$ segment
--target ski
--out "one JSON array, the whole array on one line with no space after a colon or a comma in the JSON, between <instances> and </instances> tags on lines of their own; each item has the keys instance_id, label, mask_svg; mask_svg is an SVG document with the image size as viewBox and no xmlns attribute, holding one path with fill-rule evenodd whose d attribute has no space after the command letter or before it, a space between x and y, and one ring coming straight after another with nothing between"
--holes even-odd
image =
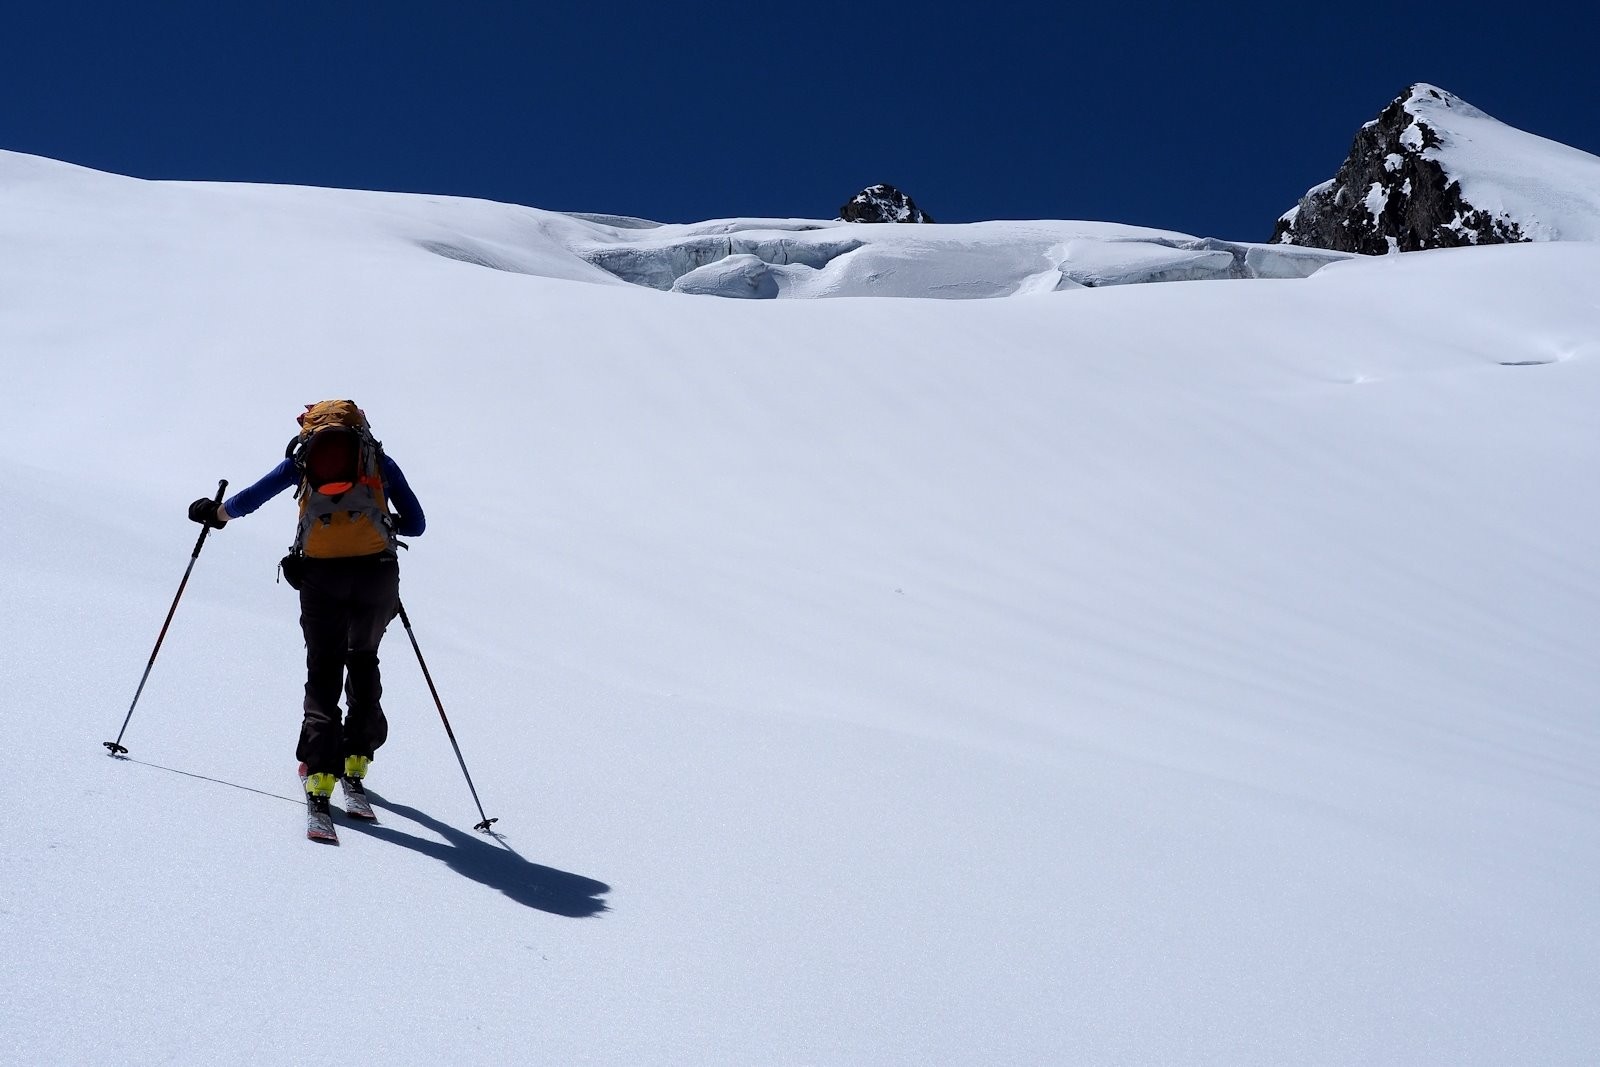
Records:
<instances>
[{"instance_id":1,"label":"ski","mask_svg":"<svg viewBox=\"0 0 1600 1067\"><path fill-rule=\"evenodd\" d=\"M339 841L330 810L329 797L319 796L306 792L307 810L306 836L310 840L329 843L337 845ZM306 774L302 773L300 777L302 791L305 791Z\"/></svg>"},{"instance_id":2,"label":"ski","mask_svg":"<svg viewBox=\"0 0 1600 1067\"><path fill-rule=\"evenodd\" d=\"M356 819L375 822L377 818L362 784L361 779L349 776L340 777L344 800L344 809L347 816Z\"/></svg>"},{"instance_id":3,"label":"ski","mask_svg":"<svg viewBox=\"0 0 1600 1067\"><path fill-rule=\"evenodd\" d=\"M309 840L338 844L339 840L328 805L328 798L308 795L307 804L307 824L306 833Z\"/></svg>"}]
</instances>

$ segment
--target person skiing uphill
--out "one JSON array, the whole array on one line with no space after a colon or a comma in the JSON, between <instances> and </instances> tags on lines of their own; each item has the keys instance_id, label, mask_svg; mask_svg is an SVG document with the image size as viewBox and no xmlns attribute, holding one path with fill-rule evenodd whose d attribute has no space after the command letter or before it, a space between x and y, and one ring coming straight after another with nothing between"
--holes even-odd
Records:
<instances>
[{"instance_id":1,"label":"person skiing uphill","mask_svg":"<svg viewBox=\"0 0 1600 1067\"><path fill-rule=\"evenodd\" d=\"M401 468L372 436L365 414L351 400L331 400L309 405L299 417L300 431L287 447L283 461L255 483L218 505L214 499L198 499L188 508L191 520L220 530L228 521L251 514L267 501L294 486L300 506L295 543L280 563L284 577L299 593L307 672L302 721L296 753L307 792L311 835L334 838L328 803L336 780L342 781L349 813L371 818L362 783L372 758L387 736L378 658L379 643L399 607L398 536L422 535L426 517ZM347 702L342 722L339 704L341 688ZM325 820L326 836L315 833Z\"/></svg>"}]
</instances>

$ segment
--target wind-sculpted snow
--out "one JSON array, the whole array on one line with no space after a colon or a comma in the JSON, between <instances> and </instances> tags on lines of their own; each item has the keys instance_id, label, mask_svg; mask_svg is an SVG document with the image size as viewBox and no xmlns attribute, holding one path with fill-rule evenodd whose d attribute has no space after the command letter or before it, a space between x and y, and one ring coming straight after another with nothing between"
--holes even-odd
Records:
<instances>
[{"instance_id":1,"label":"wind-sculpted snow","mask_svg":"<svg viewBox=\"0 0 1600 1067\"><path fill-rule=\"evenodd\" d=\"M560 212L455 197L231 184L139 181L13 153L0 152L0 188L38 188L41 201L66 217L88 216L96 204L108 203L139 212L124 240L139 228L184 227L220 248L251 245L264 233L308 249L330 242L389 242L428 263L448 261L453 269L487 269L498 273L611 286L632 285L685 294L768 299L851 297L986 299L1147 282L1302 277L1343 255L1291 246L1239 244L1144 227L1084 221L1002 221L947 225L863 225L834 220L732 218L677 225L608 214Z\"/></svg>"},{"instance_id":2,"label":"wind-sculpted snow","mask_svg":"<svg viewBox=\"0 0 1600 1067\"><path fill-rule=\"evenodd\" d=\"M840 256L861 247L862 242L843 235L791 234L756 230L719 235L692 235L682 239L595 248L581 252L584 259L628 282L664 290L672 290L679 279L710 264L730 259L749 258L764 264L821 269Z\"/></svg>"},{"instance_id":3,"label":"wind-sculpted snow","mask_svg":"<svg viewBox=\"0 0 1600 1067\"><path fill-rule=\"evenodd\" d=\"M616 233L606 243L579 247L582 258L629 283L682 293L745 298L897 297L980 299L1093 287L1173 281L1304 277L1344 254L1289 246L1249 245L1137 229L1048 222L927 225L911 228L814 223L774 230L763 219L704 224L691 228L658 227L638 236Z\"/></svg>"}]
</instances>

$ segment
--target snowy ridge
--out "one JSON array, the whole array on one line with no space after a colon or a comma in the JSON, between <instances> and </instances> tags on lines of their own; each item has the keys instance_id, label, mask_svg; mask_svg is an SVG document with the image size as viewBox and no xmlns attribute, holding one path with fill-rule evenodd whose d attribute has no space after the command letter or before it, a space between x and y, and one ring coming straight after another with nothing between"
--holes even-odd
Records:
<instances>
[{"instance_id":1,"label":"snowy ridge","mask_svg":"<svg viewBox=\"0 0 1600 1067\"><path fill-rule=\"evenodd\" d=\"M1507 242L1600 239L1600 158L1508 126L1445 90L1420 82L1404 92L1358 133L1348 156L1334 178L1315 187L1278 220L1273 241L1371 254Z\"/></svg>"},{"instance_id":2,"label":"snowy ridge","mask_svg":"<svg viewBox=\"0 0 1600 1067\"><path fill-rule=\"evenodd\" d=\"M1565 241L1338 260L1305 278L1051 291L1074 261L1113 271L1251 269L1256 249L1091 222L843 228L761 219L664 228L441 197L134 181L0 155L0 340L11 419L0 445L0 647L6 647L0 933L12 961L0 983L4 1059L21 1063L304 1063L307 1006L350 960L372 979L358 1046L365 1062L656 1064L1581 1064L1598 1045L1600 691L1591 636L1600 628L1593 410L1600 401L1600 244ZM272 578L294 519L286 497L210 536L130 726L128 762L105 758L195 540L185 507L224 476L241 487L274 465L305 401L354 396L428 508L429 528L402 561L405 605L498 838L486 838L403 631L382 649L391 733L367 777L380 825L341 822L338 850L307 844L292 770L303 678L295 596ZM1018 299L695 301L623 281L584 257L627 245L668 260L720 230L765 251L852 234L864 244L807 270L821 276L866 253L914 259L924 280Z\"/></svg>"},{"instance_id":3,"label":"snowy ridge","mask_svg":"<svg viewBox=\"0 0 1600 1067\"><path fill-rule=\"evenodd\" d=\"M281 224L337 234L381 234L436 257L505 272L599 284L625 283L693 295L770 298L881 297L977 299L1159 281L1302 277L1343 257L1340 253L1203 239L1170 231L1095 222L993 222L957 225L863 226L840 221L733 219L674 225L600 215L563 213L457 198L191 183L137 182L0 152L0 183L37 171L59 174L64 180L47 194L69 212L96 201L108 184L124 183L133 202L153 207L187 201L210 211L219 242ZM278 219L287 192L297 210Z\"/></svg>"},{"instance_id":4,"label":"snowy ridge","mask_svg":"<svg viewBox=\"0 0 1600 1067\"><path fill-rule=\"evenodd\" d=\"M1600 157L1511 127L1436 86L1418 84L1403 104L1413 120L1407 139L1427 158L1436 160L1452 180L1460 183L1464 200L1484 211L1515 223L1527 241L1600 240Z\"/></svg>"}]
</instances>

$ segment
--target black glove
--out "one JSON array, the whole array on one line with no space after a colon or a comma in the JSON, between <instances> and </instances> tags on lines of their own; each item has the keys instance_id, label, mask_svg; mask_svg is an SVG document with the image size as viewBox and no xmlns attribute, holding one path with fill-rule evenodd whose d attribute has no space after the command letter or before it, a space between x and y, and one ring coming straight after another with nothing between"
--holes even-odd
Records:
<instances>
[{"instance_id":1,"label":"black glove","mask_svg":"<svg viewBox=\"0 0 1600 1067\"><path fill-rule=\"evenodd\" d=\"M220 529L226 524L226 520L219 519L217 515L218 507L216 501L210 498L199 498L189 506L188 513L190 520L213 529Z\"/></svg>"}]
</instances>

